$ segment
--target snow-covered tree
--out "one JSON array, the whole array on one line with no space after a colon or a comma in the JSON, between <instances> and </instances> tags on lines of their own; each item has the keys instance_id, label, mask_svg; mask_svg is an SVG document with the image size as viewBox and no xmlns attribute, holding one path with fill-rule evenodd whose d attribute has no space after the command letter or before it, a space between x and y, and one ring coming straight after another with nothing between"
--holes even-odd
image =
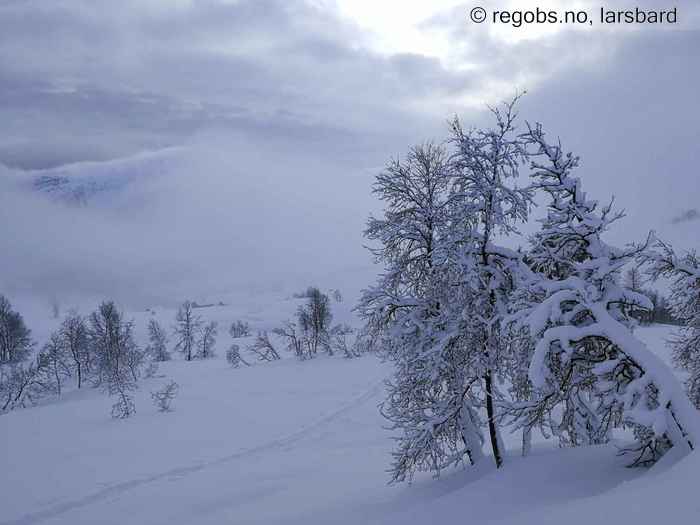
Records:
<instances>
[{"instance_id":1,"label":"snow-covered tree","mask_svg":"<svg viewBox=\"0 0 700 525\"><path fill-rule=\"evenodd\" d=\"M531 201L530 189L517 187L521 166L526 158L525 149L515 130L517 96L501 108L491 108L496 122L496 128L464 130L457 119L452 123L452 141L457 150L453 158L456 174L451 196L452 219L450 241L451 249L459 263L459 283L469 290L458 335L477 347L470 360L468 374L483 390L482 399L486 409L486 418L492 452L497 466L502 466L504 449L500 439L496 406L502 396L496 386L496 380L506 375L508 339L505 322L512 293L519 285L523 268L521 254L495 244L496 239L519 234L517 226L527 220Z\"/></svg>"},{"instance_id":2,"label":"snow-covered tree","mask_svg":"<svg viewBox=\"0 0 700 525\"><path fill-rule=\"evenodd\" d=\"M151 318L148 323L148 332L149 344L147 348L147 352L155 362L169 361L171 358L170 352L168 350L168 337L166 332L157 320Z\"/></svg>"},{"instance_id":3,"label":"snow-covered tree","mask_svg":"<svg viewBox=\"0 0 700 525\"><path fill-rule=\"evenodd\" d=\"M197 358L206 359L214 356L214 347L216 343L217 329L217 324L214 320L202 326L200 336L197 342Z\"/></svg>"},{"instance_id":4,"label":"snow-covered tree","mask_svg":"<svg viewBox=\"0 0 700 525\"><path fill-rule=\"evenodd\" d=\"M13 309L11 304L7 298L0 294L0 365L8 363L17 363L26 359L34 345L31 336L31 332L26 326L23 317Z\"/></svg>"},{"instance_id":5,"label":"snow-covered tree","mask_svg":"<svg viewBox=\"0 0 700 525\"><path fill-rule=\"evenodd\" d=\"M493 110L496 128L464 130L457 119L452 124L451 155L442 147L429 144L412 148L405 161L393 161L375 182L375 193L386 203L384 218L370 218L365 236L381 245L372 252L385 269L376 286L364 292L358 309L367 322L363 336L381 342L384 353L394 359L396 367L382 411L400 433L391 475L394 482L409 478L415 470L430 470L436 473L448 466L468 460L473 463L482 458L483 429L487 429L495 463L500 467L504 456L497 426L496 402L501 397L495 379L503 374L505 340L500 336L507 298L513 288L521 262L520 254L494 245L495 236L517 233L515 225L527 217L530 193L515 186L524 151L514 127L514 102Z\"/></svg>"},{"instance_id":6,"label":"snow-covered tree","mask_svg":"<svg viewBox=\"0 0 700 525\"><path fill-rule=\"evenodd\" d=\"M192 360L197 344L197 336L202 325L202 321L201 317L194 313L194 304L190 301L185 301L180 307L176 315L176 324L174 331L177 340L175 348L182 353L187 361Z\"/></svg>"},{"instance_id":7,"label":"snow-covered tree","mask_svg":"<svg viewBox=\"0 0 700 525\"><path fill-rule=\"evenodd\" d=\"M566 444L596 443L606 441L613 426L623 425L633 429L638 443L628 450L636 453L635 464L651 464L672 445L692 447L700 436L695 414L670 370L632 334L633 321L629 314L636 309L652 307L646 297L621 285L621 271L643 251L643 247L614 248L603 241L602 236L623 214L613 210L612 203L601 207L582 192L580 180L572 175L578 164L578 158L547 141L541 127L537 125L526 134L525 139L534 150L531 154L535 185L550 196L547 216L542 222L541 230L532 237L528 257L535 272L527 290L530 295L530 307L520 311L518 316L535 343L529 370L529 378L537 392L534 400L516 405L521 425L529 427L543 423Z\"/></svg>"},{"instance_id":8,"label":"snow-covered tree","mask_svg":"<svg viewBox=\"0 0 700 525\"><path fill-rule=\"evenodd\" d=\"M411 477L416 470L430 470L437 474L445 467L465 460L476 461L482 443L476 424L467 424L474 414L469 403L461 399L470 393L460 373L460 357L451 353L440 359L441 351L433 349L444 337L439 316L445 275L446 260L440 249L448 228L447 206L451 175L447 153L444 148L431 143L412 147L405 159L393 159L375 181L373 192L386 205L382 216L369 218L365 236L376 245L370 248L376 261L384 265L384 272L373 287L363 291L357 310L366 322L361 338L368 341L384 355L394 360L395 370L392 379L387 382L388 395L382 406L382 413L399 433L391 473L392 481L401 481ZM442 377L452 377L452 381L445 385Z\"/></svg>"},{"instance_id":9,"label":"snow-covered tree","mask_svg":"<svg viewBox=\"0 0 700 525\"><path fill-rule=\"evenodd\" d=\"M700 409L700 259L693 250L679 256L669 244L657 240L653 249L643 254L640 258L645 265L648 273L652 279L667 278L671 282L671 294L669 298L671 312L675 320L681 325L670 342L673 350L673 358L676 365L687 372L689 376L686 382L687 393L694 405Z\"/></svg>"}]
</instances>

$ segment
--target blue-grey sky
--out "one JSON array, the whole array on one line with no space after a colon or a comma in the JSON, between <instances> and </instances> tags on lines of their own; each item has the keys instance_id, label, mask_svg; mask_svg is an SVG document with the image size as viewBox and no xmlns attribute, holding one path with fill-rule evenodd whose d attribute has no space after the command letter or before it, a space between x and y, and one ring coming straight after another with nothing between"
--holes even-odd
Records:
<instances>
[{"instance_id":1,"label":"blue-grey sky","mask_svg":"<svg viewBox=\"0 0 700 525\"><path fill-rule=\"evenodd\" d=\"M518 28L469 23L467 13L477 3L488 9L585 8L596 14L601 2L527 2L479 0L475 3L342 0L122 0L0 0L0 176L2 180L0 243L6 248L0 267L0 288L15 294L117 296L126 303L162 302L244 288L338 279L337 287L357 289L372 274L371 261L362 248L361 232L366 215L377 206L370 194L371 177L389 157L401 154L413 143L446 137L446 120L457 113L465 123L484 124L486 107L525 89L521 118L540 121L583 159L581 175L590 194L605 201L613 194L629 216L611 238L618 243L641 238L651 228L690 248L698 246L699 173L700 4L693 2L636 1L642 8L677 8L679 22L673 26L531 26ZM41 173L120 178L126 173L145 175L78 208L28 192L24 179ZM606 8L630 7L627 3L608 1Z\"/></svg>"}]
</instances>

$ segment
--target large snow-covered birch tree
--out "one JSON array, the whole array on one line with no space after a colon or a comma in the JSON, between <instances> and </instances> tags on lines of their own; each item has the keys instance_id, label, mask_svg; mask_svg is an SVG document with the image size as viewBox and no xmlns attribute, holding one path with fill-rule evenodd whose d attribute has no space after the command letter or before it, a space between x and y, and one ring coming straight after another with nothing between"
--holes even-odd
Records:
<instances>
[{"instance_id":1,"label":"large snow-covered birch tree","mask_svg":"<svg viewBox=\"0 0 700 525\"><path fill-rule=\"evenodd\" d=\"M447 466L463 461L465 455L474 463L481 452L481 436L475 410L471 409L471 392L462 371L467 366L463 349L448 344L444 310L449 303L445 297L448 266L443 244L448 230L448 202L451 174L447 152L443 147L429 143L412 147L404 159L392 160L376 180L373 192L386 205L382 217L370 217L365 235L376 247L371 248L375 259L385 267L375 286L364 291L358 307L360 314L366 321L365 336L375 342L375 347L395 362L395 373L387 384L388 394L381 410L398 434L391 475L393 481L401 481L411 477L415 470L430 470L436 473Z\"/></svg>"},{"instance_id":2,"label":"large snow-covered birch tree","mask_svg":"<svg viewBox=\"0 0 700 525\"><path fill-rule=\"evenodd\" d=\"M375 182L375 192L387 205L383 218L371 218L365 235L380 245L372 252L386 267L376 286L364 292L359 309L368 323L366 330L379 340L385 353L394 359L396 368L382 412L400 432L392 470L392 479L400 482L417 470L430 470L437 474L445 467L467 460L473 463L481 458L486 429L496 465L501 466L504 454L497 426L497 377L502 375L505 354L501 332L507 298L516 283L522 262L519 253L495 245L496 237L517 234L516 224L526 219L530 200L529 191L515 186L525 151L515 131L515 101L493 111L496 128L465 130L457 119L452 124L451 150L430 144L413 148L404 161L393 161Z\"/></svg>"},{"instance_id":3,"label":"large snow-covered birch tree","mask_svg":"<svg viewBox=\"0 0 700 525\"><path fill-rule=\"evenodd\" d=\"M455 175L450 199L451 211L450 247L459 263L459 283L470 289L471 302L463 305L463 323L458 336L478 346L470 367L470 377L479 378L483 384L483 397L491 447L496 465L500 467L503 461L504 449L499 437L497 404L501 396L495 381L506 373L507 340L504 323L507 313L510 296L518 285L523 269L522 254L496 244L498 239L518 234L517 225L527 220L531 199L530 189L517 187L521 165L526 161L526 152L521 139L515 132L517 98L500 108L491 109L497 123L494 129L465 131L457 119L452 126L452 142L457 150L452 159Z\"/></svg>"}]
</instances>

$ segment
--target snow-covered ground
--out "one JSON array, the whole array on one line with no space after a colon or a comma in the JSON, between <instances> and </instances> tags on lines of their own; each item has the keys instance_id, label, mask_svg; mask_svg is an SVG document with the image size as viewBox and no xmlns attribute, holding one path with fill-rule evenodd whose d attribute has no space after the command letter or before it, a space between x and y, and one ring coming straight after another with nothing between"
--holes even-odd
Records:
<instances>
[{"instance_id":1,"label":"snow-covered ground","mask_svg":"<svg viewBox=\"0 0 700 525\"><path fill-rule=\"evenodd\" d=\"M383 381L392 368L371 356L356 359L322 358L302 363L290 359L231 370L223 358L223 334L217 358L203 362L172 361L161 366L158 377L142 381L136 399L137 416L123 421L109 419L110 399L90 388L64 395L60 400L38 407L13 412L0 417L3 451L0 455L0 524L304 524L345 524L508 523L527 524L556 523L694 523L700 514L700 501L695 495L700 475L700 461L695 453L674 464L671 457L649 471L627 469L613 446L559 450L554 443L538 444L529 458L517 457L517 436L511 436L511 456L505 468L497 472L488 460L478 467L446 472L438 481L421 475L410 485L388 486L386 471L393 442L376 407L383 397ZM171 413L157 413L148 394L171 378L181 385ZM638 334L665 359L662 343L670 331L665 327L640 328Z\"/></svg>"}]
</instances>

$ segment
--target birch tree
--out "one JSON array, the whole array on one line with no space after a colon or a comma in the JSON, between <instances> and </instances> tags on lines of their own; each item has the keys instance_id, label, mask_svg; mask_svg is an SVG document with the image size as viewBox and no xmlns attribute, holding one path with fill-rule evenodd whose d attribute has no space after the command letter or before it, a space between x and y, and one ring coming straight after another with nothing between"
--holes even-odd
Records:
<instances>
[{"instance_id":1,"label":"birch tree","mask_svg":"<svg viewBox=\"0 0 700 525\"><path fill-rule=\"evenodd\" d=\"M700 436L696 415L670 370L632 334L633 321L629 313L640 308L652 308L647 297L620 285L622 271L644 252L646 245L615 248L605 243L601 237L624 214L615 211L612 203L602 206L582 192L580 180L572 174L578 167L578 157L564 153L561 145L548 143L541 125L530 127L525 139L533 149L533 177L538 188L549 196L548 212L541 229L532 239L528 256L535 274L529 287L532 305L517 314L535 342L528 376L537 393L534 401L521 404L519 413L521 425L532 426L546 419L551 431L569 445L606 442L613 427L624 426L634 430L635 444L625 451L634 454L633 464L644 465L653 463L673 445L692 450Z\"/></svg>"},{"instance_id":2,"label":"birch tree","mask_svg":"<svg viewBox=\"0 0 700 525\"><path fill-rule=\"evenodd\" d=\"M189 301L185 301L180 307L176 315L176 325L174 329L174 333L176 338L176 350L182 353L187 361L191 361L196 350L197 344L197 336L202 326L202 321L201 317L194 313L193 303Z\"/></svg>"}]
</instances>

